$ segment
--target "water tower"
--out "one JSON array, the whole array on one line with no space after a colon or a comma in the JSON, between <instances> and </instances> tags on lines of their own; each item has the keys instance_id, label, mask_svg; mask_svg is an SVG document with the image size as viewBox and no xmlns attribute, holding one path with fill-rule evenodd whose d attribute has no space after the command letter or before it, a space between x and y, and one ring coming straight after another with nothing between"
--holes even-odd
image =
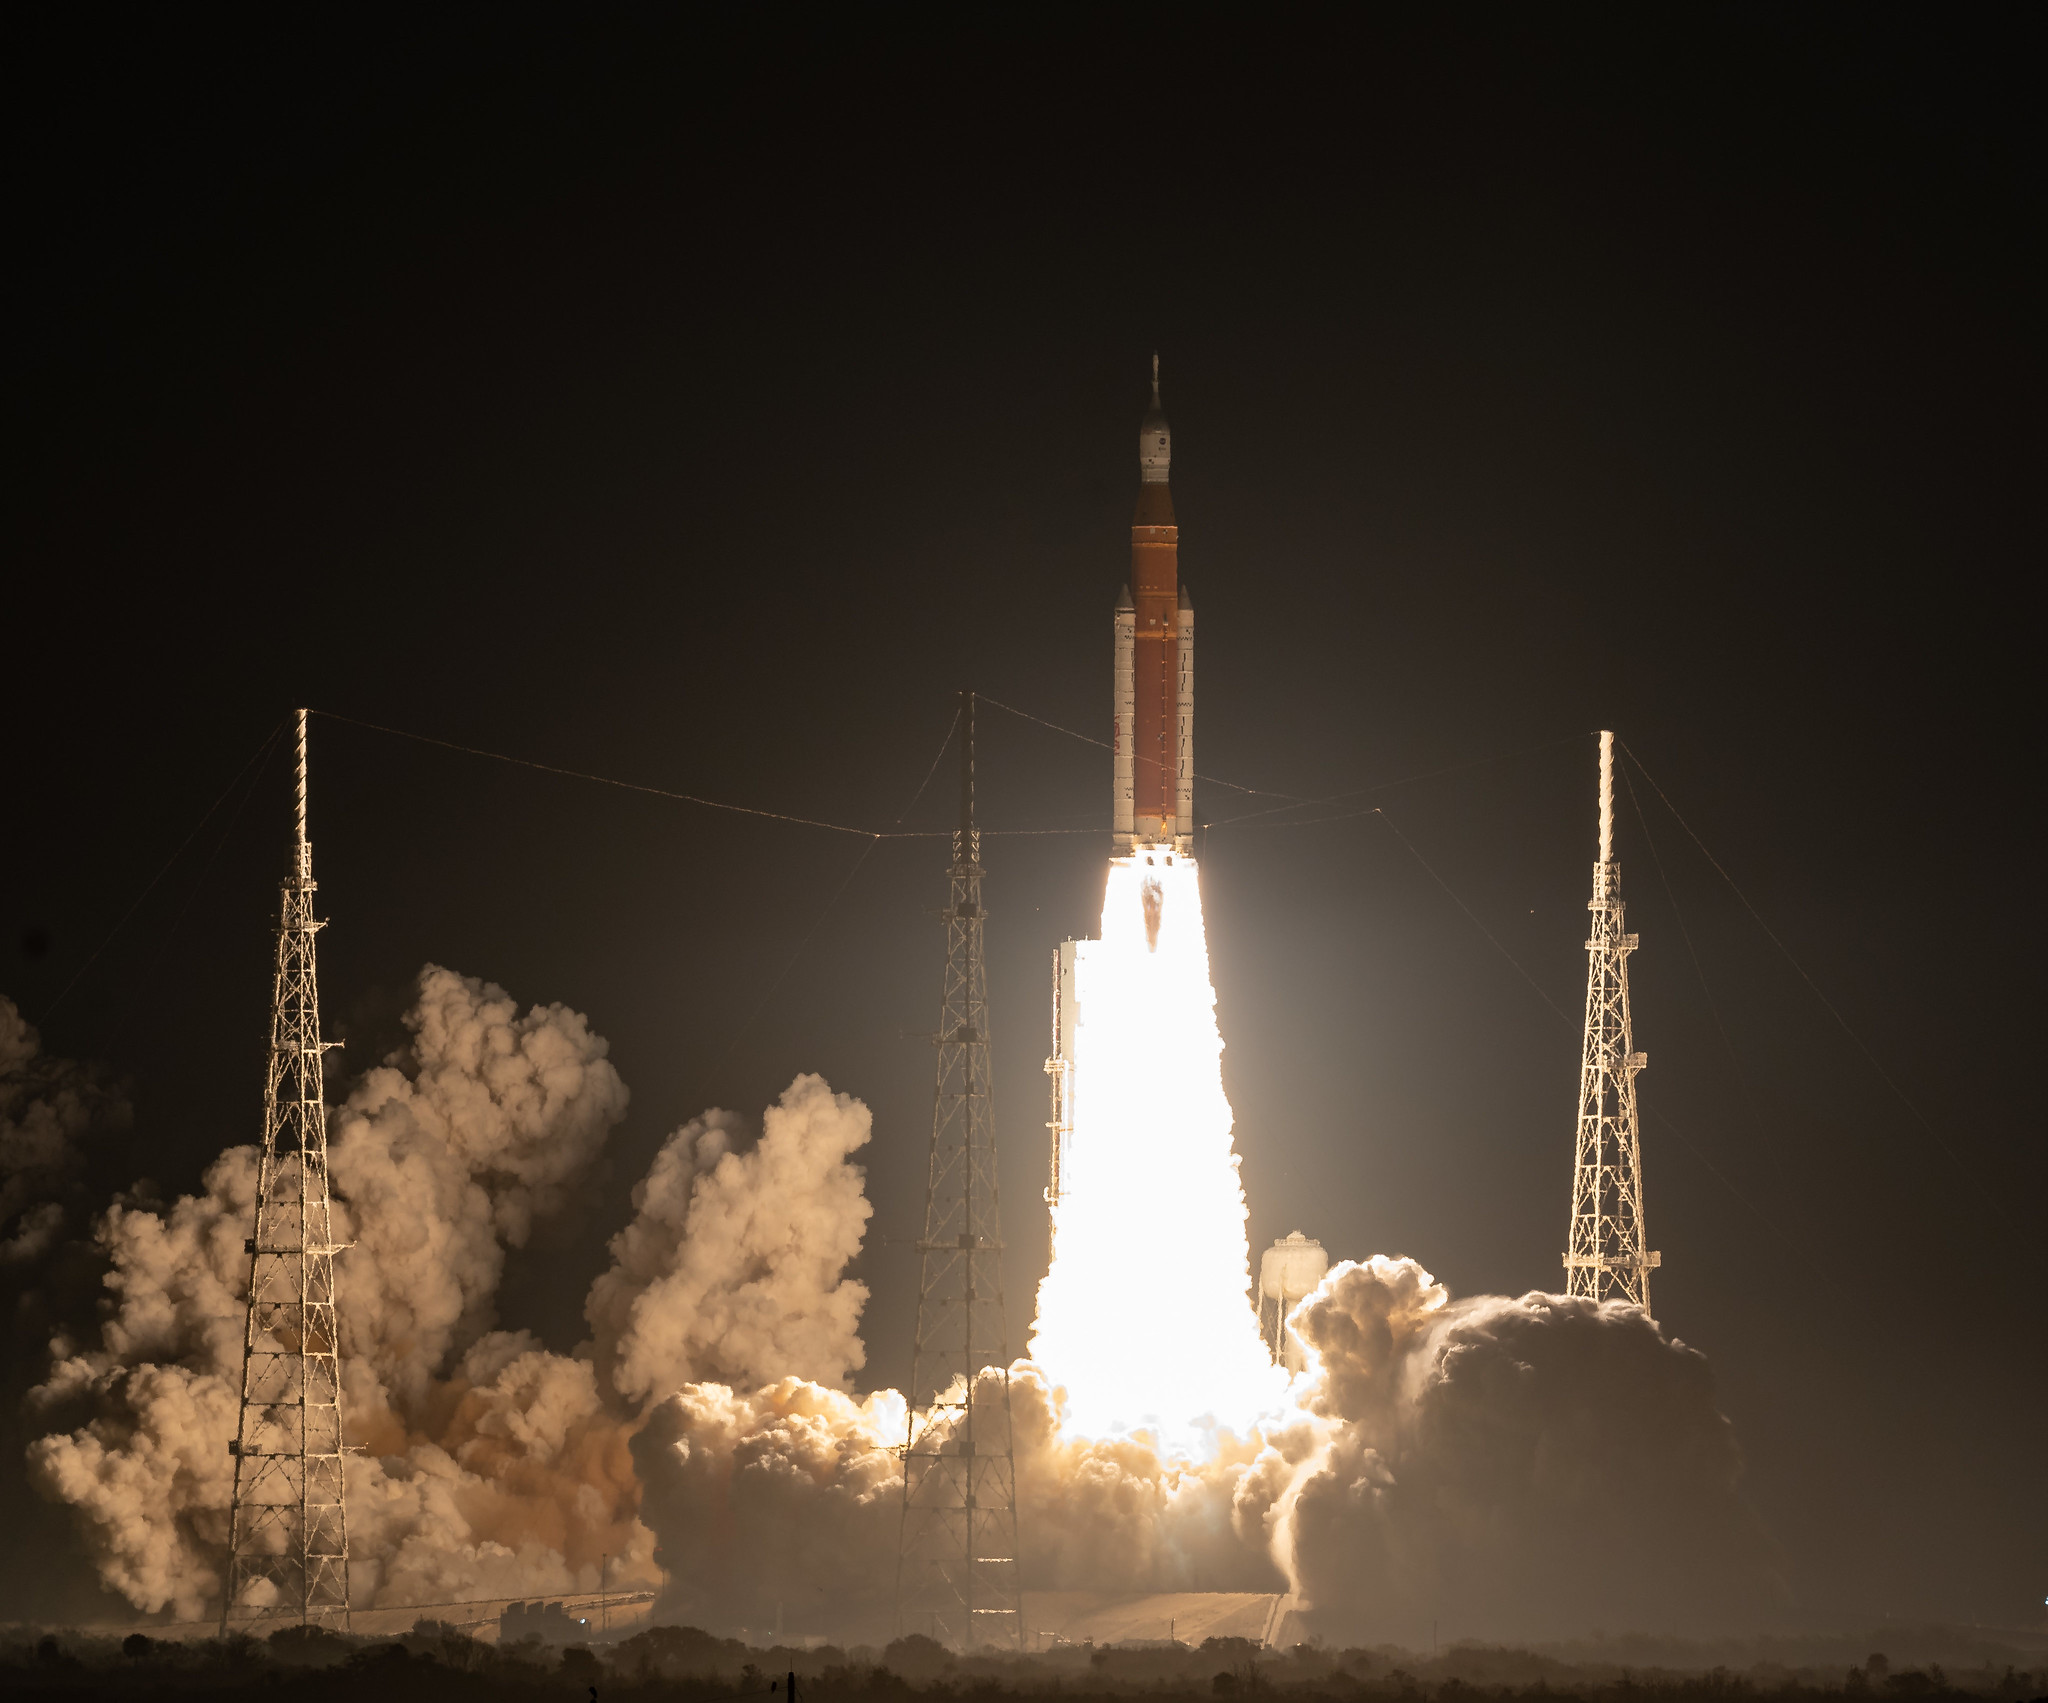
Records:
<instances>
[{"instance_id":1,"label":"water tower","mask_svg":"<svg viewBox=\"0 0 2048 1703\"><path fill-rule=\"evenodd\" d=\"M1295 1231L1275 1241L1263 1254L1260 1267L1259 1318L1262 1333L1275 1362L1296 1373L1304 1369L1305 1349L1284 1322L1294 1305L1316 1289L1329 1267L1329 1257L1320 1242Z\"/></svg>"}]
</instances>

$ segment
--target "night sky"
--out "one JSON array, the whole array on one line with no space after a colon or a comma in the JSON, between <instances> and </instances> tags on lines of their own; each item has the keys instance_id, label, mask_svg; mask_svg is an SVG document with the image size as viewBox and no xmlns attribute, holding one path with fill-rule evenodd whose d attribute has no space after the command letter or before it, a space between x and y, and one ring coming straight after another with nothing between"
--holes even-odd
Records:
<instances>
[{"instance_id":1,"label":"night sky","mask_svg":"<svg viewBox=\"0 0 2048 1703\"><path fill-rule=\"evenodd\" d=\"M1274 20L938 30L884 14L742 34L399 32L336 16L315 36L99 15L69 37L9 33L10 477L4 604L9 771L0 885L0 982L59 1055L105 1061L129 1082L135 1126L93 1157L95 1187L189 1188L220 1147L258 1137L272 929L286 854L287 763L250 761L296 703L310 704L324 1002L342 1080L395 1045L412 978L429 961L588 1013L634 1097L576 1237L513 1260L500 1312L566 1350L631 1186L667 1132L712 1104L755 1114L805 1069L872 1105L866 1388L906 1376L943 935L945 840L869 842L507 766L359 724L864 829L947 827L951 764L913 801L965 688L1101 738L1150 356L1161 353L1184 576L1198 615L1197 762L1205 776L1334 805L1231 822L1280 801L1198 786L1208 924L1254 1247L1298 1227L1343 1255L1410 1253L1460 1293L1561 1287L1600 727L1636 754L1616 827L1629 919L1658 1317L1710 1357L1807 1625L1929 1617L2028 1625L2048 1591L2042 1018L2030 584L2042 561L2039 121L2025 38L1869 15L1783 26L1610 13L1330 37ZM987 895L1013 1347L1042 1269L1047 960L1062 935L1093 933L1107 843L1107 755L984 706L980 804L989 837ZM21 1540L4 1568L19 1601L65 1568ZM41 1373L39 1329L16 1313L8 1399ZM0 1509L58 1533L0 1461Z\"/></svg>"}]
</instances>

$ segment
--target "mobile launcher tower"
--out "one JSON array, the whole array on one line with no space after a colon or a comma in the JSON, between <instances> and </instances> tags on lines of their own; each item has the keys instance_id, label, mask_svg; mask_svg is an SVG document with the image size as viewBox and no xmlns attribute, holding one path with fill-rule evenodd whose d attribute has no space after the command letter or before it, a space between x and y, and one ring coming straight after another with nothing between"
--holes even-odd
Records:
<instances>
[{"instance_id":1,"label":"mobile launcher tower","mask_svg":"<svg viewBox=\"0 0 2048 1703\"><path fill-rule=\"evenodd\" d=\"M1159 361L1154 354L1151 403L1138 432L1140 488L1131 530L1131 574L1113 609L1112 860L1166 866L1192 861L1194 772L1192 755L1194 620L1191 601L1178 576L1178 530L1170 490L1171 433L1159 396ZM1045 1067L1051 1079L1051 1162L1046 1199L1056 1226L1060 1200L1070 1184L1074 1088L1073 1063L1081 966L1091 942L1068 939L1056 951L1053 969L1052 1048ZM1157 930L1158 883L1147 881L1148 926Z\"/></svg>"}]
</instances>

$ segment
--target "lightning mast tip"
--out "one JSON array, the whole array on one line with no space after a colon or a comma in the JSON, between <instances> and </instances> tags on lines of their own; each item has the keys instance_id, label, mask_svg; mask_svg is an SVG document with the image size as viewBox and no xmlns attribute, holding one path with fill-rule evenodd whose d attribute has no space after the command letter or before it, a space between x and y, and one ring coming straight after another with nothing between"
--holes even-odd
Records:
<instances>
[{"instance_id":1,"label":"lightning mast tip","mask_svg":"<svg viewBox=\"0 0 2048 1703\"><path fill-rule=\"evenodd\" d=\"M1613 755L1614 733L1604 729L1600 735L1600 844L1599 861L1603 866L1612 862L1613 805Z\"/></svg>"},{"instance_id":2,"label":"lightning mast tip","mask_svg":"<svg viewBox=\"0 0 2048 1703\"><path fill-rule=\"evenodd\" d=\"M308 757L308 708L299 708L296 712L295 846L297 875L301 881L310 877L310 850L307 831Z\"/></svg>"}]
</instances>

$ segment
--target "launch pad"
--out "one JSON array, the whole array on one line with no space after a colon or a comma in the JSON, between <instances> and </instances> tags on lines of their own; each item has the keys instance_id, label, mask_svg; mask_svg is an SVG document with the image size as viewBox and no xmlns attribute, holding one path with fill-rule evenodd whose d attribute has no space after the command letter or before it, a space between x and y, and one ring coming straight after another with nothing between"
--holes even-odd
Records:
<instances>
[{"instance_id":1,"label":"launch pad","mask_svg":"<svg viewBox=\"0 0 2048 1703\"><path fill-rule=\"evenodd\" d=\"M1243 1638L1260 1647L1275 1647L1285 1639L1294 1618L1291 1597L1278 1593L1214 1592L1124 1593L1073 1591L1025 1592L1024 1607L1032 1647L1039 1650L1060 1645L1174 1644L1198 1646L1209 1638Z\"/></svg>"}]
</instances>

